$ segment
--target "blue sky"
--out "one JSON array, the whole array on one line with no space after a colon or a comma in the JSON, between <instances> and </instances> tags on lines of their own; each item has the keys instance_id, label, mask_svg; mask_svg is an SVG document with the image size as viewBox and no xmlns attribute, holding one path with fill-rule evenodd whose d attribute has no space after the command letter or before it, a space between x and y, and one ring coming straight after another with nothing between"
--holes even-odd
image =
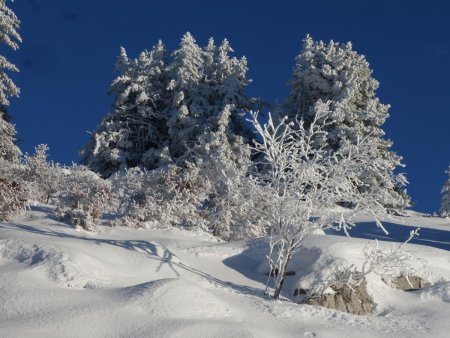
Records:
<instances>
[{"instance_id":1,"label":"blue sky","mask_svg":"<svg viewBox=\"0 0 450 338\"><path fill-rule=\"evenodd\" d=\"M404 157L405 171L411 183L408 188L418 210L432 212L438 209L442 184L446 178L444 172L450 163L450 107L447 99L450 93L450 2L444 0L374 1L312 1L248 1L242 0L214 1L76 0L21 0L9 4L22 21L21 33L24 41L19 52L11 53L2 46L1 53L7 55L22 71L13 77L22 90L21 99L13 99L9 110L17 127L23 152L31 152L38 143L48 143L52 159L64 163L78 161L78 150L88 139L88 131L93 130L110 107L113 99L105 94L114 75L113 64L120 46L124 46L131 56L154 45L160 37L170 49L176 48L183 32L190 31L202 46L211 35L218 41L225 37L229 39L238 56L245 55L248 59L252 83L249 88L249 93L263 98L272 103L283 101L289 89L287 85L295 57L300 52L302 38L308 33L315 39L353 42L354 49L366 56L374 71L374 76L381 84L378 93L382 102L392 104L391 116L384 127L388 137L394 142L394 150Z\"/></svg>"}]
</instances>

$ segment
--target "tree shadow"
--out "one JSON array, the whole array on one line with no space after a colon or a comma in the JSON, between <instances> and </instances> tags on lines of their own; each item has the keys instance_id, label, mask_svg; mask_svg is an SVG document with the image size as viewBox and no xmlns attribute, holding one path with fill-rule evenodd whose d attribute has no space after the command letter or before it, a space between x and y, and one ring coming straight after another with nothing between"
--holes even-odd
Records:
<instances>
[{"instance_id":1,"label":"tree shadow","mask_svg":"<svg viewBox=\"0 0 450 338\"><path fill-rule=\"evenodd\" d=\"M48 220L49 219L53 221L55 222L49 224L54 225L62 226L65 228L74 228L76 227L72 225L64 222L60 216L56 214L56 208L44 205L34 205L28 207L29 212L30 211L36 211L41 213L43 214L26 214L27 218L34 220L38 219L45 220L43 219Z\"/></svg>"},{"instance_id":2,"label":"tree shadow","mask_svg":"<svg viewBox=\"0 0 450 338\"><path fill-rule=\"evenodd\" d=\"M387 234L373 222L365 222L363 223L358 223L358 225L349 231L350 236L356 238L371 239L375 239L383 241L396 242L402 243L409 237L410 231L417 229L419 227L383 222L383 225L389 233ZM419 236L414 237L409 243L432 247L444 250L450 251L450 227L449 231L427 228L421 228L419 231ZM332 235L345 236L344 232L331 229L326 229L326 234Z\"/></svg>"},{"instance_id":3,"label":"tree shadow","mask_svg":"<svg viewBox=\"0 0 450 338\"><path fill-rule=\"evenodd\" d=\"M236 255L227 258L223 260L224 265L229 267L238 272L248 279L253 280L265 285L267 281L267 275L259 270L261 264L266 258L266 256L269 250L269 245L267 239L257 239L250 242L251 241L246 242L246 249L240 253Z\"/></svg>"},{"instance_id":4,"label":"tree shadow","mask_svg":"<svg viewBox=\"0 0 450 338\"><path fill-rule=\"evenodd\" d=\"M267 257L269 250L269 246L268 239L264 238L248 242L248 247L241 253L223 260L225 265L237 271L247 278L253 280L262 284L264 289L266 285L273 289L274 285L274 280L273 276L269 276L270 270ZM297 288L299 280L304 276L310 273L314 263L318 260L322 253L320 249L304 247L300 247L294 254L288 267L288 275L286 275L281 293L283 297L295 301L294 290ZM264 290L259 291L264 293Z\"/></svg>"},{"instance_id":5,"label":"tree shadow","mask_svg":"<svg viewBox=\"0 0 450 338\"><path fill-rule=\"evenodd\" d=\"M109 245L132 251L143 253L150 259L156 260L160 262L155 272L161 271L162 267L166 265L175 273L177 277L180 277L180 271L183 270L195 274L218 286L230 288L238 293L255 296L263 297L263 290L244 285L239 284L217 278L200 270L182 263L179 259L173 259L178 257L164 245L160 243L156 244L143 240L121 240L79 236L64 232L41 228L34 226L15 223L2 223L0 228L7 229L13 229L45 236L77 240L91 242L100 245ZM158 252L158 246L160 250Z\"/></svg>"}]
</instances>

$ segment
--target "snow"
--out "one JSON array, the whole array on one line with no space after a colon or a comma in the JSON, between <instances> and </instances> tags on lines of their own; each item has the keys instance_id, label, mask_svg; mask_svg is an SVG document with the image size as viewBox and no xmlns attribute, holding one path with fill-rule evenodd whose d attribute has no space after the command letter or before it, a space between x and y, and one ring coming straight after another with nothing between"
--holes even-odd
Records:
<instances>
[{"instance_id":1,"label":"snow","mask_svg":"<svg viewBox=\"0 0 450 338\"><path fill-rule=\"evenodd\" d=\"M297 274L288 277L280 301L269 300L263 295L268 269L265 259L269 242L265 239L223 242L201 231L188 231L175 228L164 230L132 230L120 227L99 226L97 234L71 227L56 220L51 208L35 207L12 223L0 223L0 337L447 337L450 326L450 219L426 217L416 213L410 213L405 217L390 217L387 227L390 231L389 240L400 242L404 240L405 227L418 226L422 228L417 244L408 244L407 248L427 263L422 275L435 285L422 291L405 292L391 288L374 275L368 277L368 290L375 303L375 312L367 316L358 316L319 307L297 304L292 291L299 286L306 287L315 280L324 276L332 264L362 264L362 249L370 238L379 237L375 225L364 223L356 226L354 239L332 233L311 235L301 250L295 254L289 269ZM393 243L382 241L380 245L389 246Z\"/></svg>"},{"instance_id":2,"label":"snow","mask_svg":"<svg viewBox=\"0 0 450 338\"><path fill-rule=\"evenodd\" d=\"M385 241L401 241L407 239L411 230L417 227L422 228L419 232L419 236L412 239L411 243L419 244L429 246L446 250L450 250L450 218L434 217L423 217L418 213L412 211L408 211L406 217L392 216L386 216L383 221L383 225L389 233L387 234L381 229L375 225L373 221L369 221L370 216L361 215L359 225L349 232L352 237L371 239L377 239ZM337 232L332 230L327 230L328 234L345 235L341 232Z\"/></svg>"}]
</instances>

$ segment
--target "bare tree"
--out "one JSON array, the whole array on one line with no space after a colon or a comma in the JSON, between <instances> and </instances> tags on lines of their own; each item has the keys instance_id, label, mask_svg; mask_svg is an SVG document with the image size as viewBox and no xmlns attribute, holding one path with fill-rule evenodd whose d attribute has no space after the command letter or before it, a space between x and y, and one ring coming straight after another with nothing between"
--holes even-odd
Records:
<instances>
[{"instance_id":1,"label":"bare tree","mask_svg":"<svg viewBox=\"0 0 450 338\"><path fill-rule=\"evenodd\" d=\"M351 219L355 212L365 210L372 214L377 224L384 229L377 216L386 212L385 208L378 200L376 192L381 184L389 188L395 184L395 177L385 170L385 163L371 147L370 138L359 140L355 143L345 142L337 152L331 152L319 144L324 144L323 139L327 137L327 126L331 123L329 105L319 100L315 107L314 119L307 126L301 119L294 122L286 122L286 118L275 124L270 114L266 124L262 125L258 119L258 113L252 113L251 121L262 141L255 146L256 151L261 154L263 159L254 174L254 178L262 187L261 191L265 196L267 203L262 216L270 225L270 250L268 256L270 268L269 279L274 276L275 284L273 295L275 299L279 298L290 260L294 252L301 246L305 239L317 229L334 228L343 229L348 235L348 229L352 226ZM361 176L366 170L377 177L370 185L361 180ZM343 202L350 202L354 207L350 210L342 209L338 212L336 206Z\"/></svg>"}]
</instances>

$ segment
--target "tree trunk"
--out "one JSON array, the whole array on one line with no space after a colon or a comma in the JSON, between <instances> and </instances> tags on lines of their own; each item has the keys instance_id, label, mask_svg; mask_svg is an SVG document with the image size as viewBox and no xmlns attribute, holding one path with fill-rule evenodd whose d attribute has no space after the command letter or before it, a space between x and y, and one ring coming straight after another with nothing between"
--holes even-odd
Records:
<instances>
[{"instance_id":1,"label":"tree trunk","mask_svg":"<svg viewBox=\"0 0 450 338\"><path fill-rule=\"evenodd\" d=\"M292 250L293 249L289 248L285 259L276 278L276 283L274 293L274 299L279 299L279 298L281 291L286 275L288 264L291 258Z\"/></svg>"}]
</instances>

